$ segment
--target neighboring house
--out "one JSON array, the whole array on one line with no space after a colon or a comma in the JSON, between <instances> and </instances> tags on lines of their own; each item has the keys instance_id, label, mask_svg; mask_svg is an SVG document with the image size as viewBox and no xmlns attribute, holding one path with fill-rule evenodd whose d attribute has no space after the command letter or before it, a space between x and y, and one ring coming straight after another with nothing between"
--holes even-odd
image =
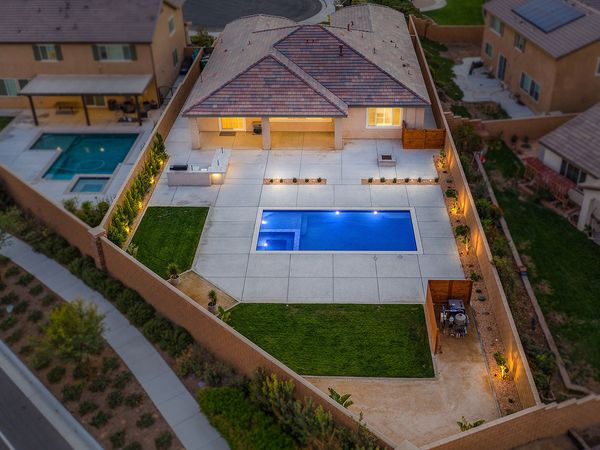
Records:
<instances>
[{"instance_id":1,"label":"neighboring house","mask_svg":"<svg viewBox=\"0 0 600 450\"><path fill-rule=\"evenodd\" d=\"M186 42L184 24L181 8L185 0L80 0L76 1L54 0L3 0L0 22L0 108L21 108L30 106L24 94L29 94L36 107L52 108L59 102L84 102L91 107L106 107L112 95L139 95L139 100L160 101L159 89L167 90L178 76Z\"/></svg>"},{"instance_id":2,"label":"neighboring house","mask_svg":"<svg viewBox=\"0 0 600 450\"><path fill-rule=\"evenodd\" d=\"M262 124L262 148L271 149L271 132L314 132L330 134L336 148L341 148L343 138L401 138L403 127L422 128L431 111L429 98L403 14L390 8L373 4L365 4L343 8L330 16L330 25L302 25L286 18L262 15L244 17L228 24L217 41L211 57L189 98L184 110L188 118L195 148L201 147L202 135L224 131L250 131Z\"/></svg>"},{"instance_id":3,"label":"neighboring house","mask_svg":"<svg viewBox=\"0 0 600 450\"><path fill-rule=\"evenodd\" d=\"M581 112L600 101L600 11L591 7L600 3L596 0L588 0L589 5L577 1L549 0L491 0L483 4L485 23L481 54L484 64L496 78L500 79L510 91L519 97L522 102L536 113L561 112L566 113Z\"/></svg>"},{"instance_id":4,"label":"neighboring house","mask_svg":"<svg viewBox=\"0 0 600 450\"><path fill-rule=\"evenodd\" d=\"M539 159L547 166L572 181L575 185L570 194L570 198L582 207L580 213L579 226L582 230L585 225L591 224L596 228L600 219L600 197L597 193L600 189L600 102L594 106L551 132L545 135L539 140L540 146Z\"/></svg>"}]
</instances>

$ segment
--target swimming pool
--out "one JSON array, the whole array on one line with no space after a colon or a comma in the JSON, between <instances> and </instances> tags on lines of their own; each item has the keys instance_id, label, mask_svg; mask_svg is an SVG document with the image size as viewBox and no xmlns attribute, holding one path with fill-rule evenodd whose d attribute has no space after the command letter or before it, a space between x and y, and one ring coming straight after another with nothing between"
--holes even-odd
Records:
<instances>
[{"instance_id":1,"label":"swimming pool","mask_svg":"<svg viewBox=\"0 0 600 450\"><path fill-rule=\"evenodd\" d=\"M109 177L79 177L73 186L70 190L70 192L83 193L99 193L103 191L105 187L109 180Z\"/></svg>"},{"instance_id":2,"label":"swimming pool","mask_svg":"<svg viewBox=\"0 0 600 450\"><path fill-rule=\"evenodd\" d=\"M30 150L60 150L60 154L43 176L45 179L60 180L70 180L77 174L112 174L119 163L123 162L137 137L138 133L122 133L100 134L83 133L79 134L69 133L43 133Z\"/></svg>"},{"instance_id":3,"label":"swimming pool","mask_svg":"<svg viewBox=\"0 0 600 450\"><path fill-rule=\"evenodd\" d=\"M255 251L314 251L397 252L417 252L418 248L411 211L407 209L395 210L354 209L350 210L287 210L265 209L260 215L258 232L255 238Z\"/></svg>"}]
</instances>

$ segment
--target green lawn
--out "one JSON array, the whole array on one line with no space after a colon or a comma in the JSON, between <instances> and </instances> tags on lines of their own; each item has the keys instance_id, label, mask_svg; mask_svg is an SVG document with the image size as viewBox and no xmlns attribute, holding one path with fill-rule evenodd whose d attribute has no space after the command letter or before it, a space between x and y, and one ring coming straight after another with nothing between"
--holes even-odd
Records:
<instances>
[{"instance_id":1,"label":"green lawn","mask_svg":"<svg viewBox=\"0 0 600 450\"><path fill-rule=\"evenodd\" d=\"M13 118L14 117L6 116L0 116L0 131L8 125Z\"/></svg>"},{"instance_id":2,"label":"green lawn","mask_svg":"<svg viewBox=\"0 0 600 450\"><path fill-rule=\"evenodd\" d=\"M238 331L297 372L304 375L322 375L376 377L430 377L434 375L423 309L421 305L292 304L251 304L243 303L232 309L230 324Z\"/></svg>"},{"instance_id":3,"label":"green lawn","mask_svg":"<svg viewBox=\"0 0 600 450\"><path fill-rule=\"evenodd\" d=\"M541 307L564 359L569 362L571 375L580 380L590 377L600 382L600 247L588 239L565 219L535 202L521 199L513 190L502 190L495 186L496 195L501 206L513 237L521 254L525 256L531 280ZM486 168L499 170L506 176L522 173L522 166L511 150L505 147L487 154Z\"/></svg>"},{"instance_id":4,"label":"green lawn","mask_svg":"<svg viewBox=\"0 0 600 450\"><path fill-rule=\"evenodd\" d=\"M149 207L146 212L131 242L138 248L136 258L160 276L167 277L167 267L171 262L175 262L181 271L187 270L191 267L196 250L208 211L207 207Z\"/></svg>"},{"instance_id":5,"label":"green lawn","mask_svg":"<svg viewBox=\"0 0 600 450\"><path fill-rule=\"evenodd\" d=\"M447 4L444 8L427 12L424 13L440 25L479 25L483 24L482 8L483 0L447 0Z\"/></svg>"},{"instance_id":6,"label":"green lawn","mask_svg":"<svg viewBox=\"0 0 600 450\"><path fill-rule=\"evenodd\" d=\"M442 90L445 95L454 100L461 100L464 94L458 85L454 82L454 74L453 70L454 64L453 60L442 56L441 52L447 51L447 47L437 42L423 38L421 42L427 61L428 65L437 88Z\"/></svg>"}]
</instances>

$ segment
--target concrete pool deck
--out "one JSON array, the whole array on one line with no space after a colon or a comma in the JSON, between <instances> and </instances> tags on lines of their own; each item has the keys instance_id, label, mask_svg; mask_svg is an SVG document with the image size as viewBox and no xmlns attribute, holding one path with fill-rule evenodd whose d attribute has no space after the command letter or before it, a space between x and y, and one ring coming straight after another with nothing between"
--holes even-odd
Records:
<instances>
[{"instance_id":1,"label":"concrete pool deck","mask_svg":"<svg viewBox=\"0 0 600 450\"><path fill-rule=\"evenodd\" d=\"M465 279L444 201L443 193L439 185L361 185L361 177L433 178L437 175L433 162L434 150L404 150L398 140L353 140L345 143L344 150L232 150L225 184L206 187L168 187L165 174L161 178L150 202L151 206L211 206L192 269L236 299L247 302L290 302L424 303L427 279ZM423 250L422 254L297 254L251 254L252 240L259 207L378 207L414 207ZM214 151L192 150L187 123L180 118L165 142L170 156L169 163L203 163L211 159ZM263 185L263 178L325 177L326 185ZM397 167L378 167L377 154L394 153L398 162Z\"/></svg>"},{"instance_id":2,"label":"concrete pool deck","mask_svg":"<svg viewBox=\"0 0 600 450\"><path fill-rule=\"evenodd\" d=\"M33 125L29 111L22 111L0 134L0 163L47 197L60 204L63 200L76 197L81 201L103 199L111 201L116 195L127 178L144 144L151 132L153 125L151 121L145 121L141 127L136 123L118 123L114 120L106 121L99 121L91 126L86 126L72 117L70 122L64 120L57 123L50 123L47 119L40 128ZM112 174L104 174L99 176L110 178L102 192L98 193L68 192L75 180L56 180L44 179L42 176L57 156L57 152L49 150L29 150L37 139L42 133L136 133L140 134L123 162L118 165Z\"/></svg>"}]
</instances>

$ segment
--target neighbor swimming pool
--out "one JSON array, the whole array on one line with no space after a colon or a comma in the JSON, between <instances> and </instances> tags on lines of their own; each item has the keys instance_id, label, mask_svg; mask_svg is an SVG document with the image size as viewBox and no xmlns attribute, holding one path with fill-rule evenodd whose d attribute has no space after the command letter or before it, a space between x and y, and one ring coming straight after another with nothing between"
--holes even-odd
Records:
<instances>
[{"instance_id":1,"label":"neighbor swimming pool","mask_svg":"<svg viewBox=\"0 0 600 450\"><path fill-rule=\"evenodd\" d=\"M337 251L416 252L418 248L411 212L407 209L399 210L283 210L265 209L260 216L260 227L256 239L255 251Z\"/></svg>"},{"instance_id":2,"label":"neighbor swimming pool","mask_svg":"<svg viewBox=\"0 0 600 450\"><path fill-rule=\"evenodd\" d=\"M112 174L119 163L123 162L139 134L132 133L93 134L89 133L74 134L54 133L43 133L30 150L60 150L60 154L43 176L45 179L60 180L70 180L77 174Z\"/></svg>"}]
</instances>

